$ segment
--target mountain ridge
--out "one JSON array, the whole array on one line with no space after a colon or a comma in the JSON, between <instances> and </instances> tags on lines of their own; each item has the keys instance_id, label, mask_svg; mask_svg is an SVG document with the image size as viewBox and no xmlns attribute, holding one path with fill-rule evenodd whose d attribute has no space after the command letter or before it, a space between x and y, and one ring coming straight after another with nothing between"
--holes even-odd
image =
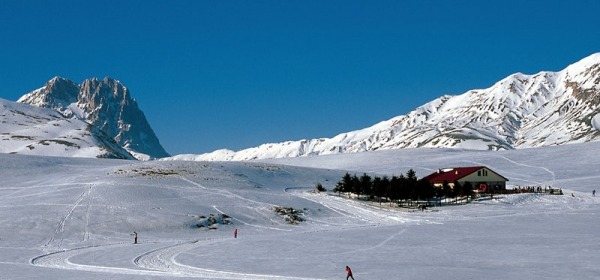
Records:
<instances>
[{"instance_id":1,"label":"mountain ridge","mask_svg":"<svg viewBox=\"0 0 600 280\"><path fill-rule=\"evenodd\" d=\"M225 149L198 155L189 154L175 156L168 159L193 160L246 160L293 157L371 151L386 149L429 147L434 148L456 148L486 150L504 150L593 141L600 139L600 53L595 53L578 61L557 72L543 71L530 75L515 73L500 80L489 88L471 90L459 95L444 95L418 107L405 115L397 116L363 129L339 134L331 138L306 139L276 143L269 143L235 152Z\"/></svg>"}]
</instances>

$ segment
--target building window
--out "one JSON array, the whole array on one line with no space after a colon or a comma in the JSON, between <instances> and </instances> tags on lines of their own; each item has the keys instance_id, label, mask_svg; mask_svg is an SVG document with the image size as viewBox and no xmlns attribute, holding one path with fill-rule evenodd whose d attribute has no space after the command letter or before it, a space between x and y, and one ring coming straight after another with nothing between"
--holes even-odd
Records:
<instances>
[{"instance_id":1,"label":"building window","mask_svg":"<svg viewBox=\"0 0 600 280\"><path fill-rule=\"evenodd\" d=\"M481 176L481 170L478 171L478 176Z\"/></svg>"}]
</instances>

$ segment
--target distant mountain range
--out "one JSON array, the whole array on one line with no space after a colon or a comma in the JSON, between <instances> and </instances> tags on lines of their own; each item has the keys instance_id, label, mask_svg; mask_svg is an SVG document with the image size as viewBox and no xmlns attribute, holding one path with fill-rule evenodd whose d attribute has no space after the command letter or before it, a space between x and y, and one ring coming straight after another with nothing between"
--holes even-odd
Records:
<instances>
[{"instance_id":1,"label":"distant mountain range","mask_svg":"<svg viewBox=\"0 0 600 280\"><path fill-rule=\"evenodd\" d=\"M395 117L364 129L340 134L334 137L266 144L236 152L229 150L219 150L211 153L198 155L178 155L168 159L181 160L216 160L221 161L295 157L406 148L428 147L491 150L504 150L594 141L600 139L600 53L596 53L579 61L558 72L541 72L532 76L519 73L508 76L487 89L471 90L463 94L454 96L446 95L417 108L408 114Z\"/></svg>"},{"instance_id":2,"label":"distant mountain range","mask_svg":"<svg viewBox=\"0 0 600 280\"><path fill-rule=\"evenodd\" d=\"M239 151L221 150L199 155L177 155L166 160L195 160L224 161L295 157L421 147L454 148L489 150L504 150L594 141L600 139L600 52L583 59L558 72L541 72L532 76L519 73L508 76L487 89L472 90L457 96L445 95L417 108L408 114L395 117L364 129L340 134L332 138L309 139L267 144ZM169 157L128 90L121 82L110 78L85 80L81 85L65 78L55 77L40 88L22 96L17 103L0 99L0 152L42 155L83 157L101 157L148 160Z\"/></svg>"},{"instance_id":3,"label":"distant mountain range","mask_svg":"<svg viewBox=\"0 0 600 280\"><path fill-rule=\"evenodd\" d=\"M72 156L150 159L170 156L162 146L136 102L131 96L129 90L119 81L109 78L101 80L94 78L86 80L79 85L72 81L61 77L54 77L42 87L24 95L16 102L24 104L12 104L8 101L2 101L4 115L7 122L3 122L0 128L5 145L0 147L3 152L63 156ZM32 106L49 109L43 110L31 108Z\"/></svg>"}]
</instances>

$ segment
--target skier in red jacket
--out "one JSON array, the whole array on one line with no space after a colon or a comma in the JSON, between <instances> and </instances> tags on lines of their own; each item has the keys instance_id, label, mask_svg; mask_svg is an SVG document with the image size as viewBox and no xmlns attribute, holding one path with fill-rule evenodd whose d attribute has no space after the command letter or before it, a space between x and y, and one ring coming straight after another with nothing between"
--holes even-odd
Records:
<instances>
[{"instance_id":1,"label":"skier in red jacket","mask_svg":"<svg viewBox=\"0 0 600 280\"><path fill-rule=\"evenodd\" d=\"M353 277L352 271L351 270L349 266L346 266L347 277L346 280L348 280L350 277L352 280L356 280Z\"/></svg>"}]
</instances>

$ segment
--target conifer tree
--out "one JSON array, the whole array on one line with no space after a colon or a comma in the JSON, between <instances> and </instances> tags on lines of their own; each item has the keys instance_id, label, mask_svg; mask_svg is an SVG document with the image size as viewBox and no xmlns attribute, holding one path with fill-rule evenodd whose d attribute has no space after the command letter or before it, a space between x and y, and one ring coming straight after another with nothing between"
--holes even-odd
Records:
<instances>
[{"instance_id":1,"label":"conifer tree","mask_svg":"<svg viewBox=\"0 0 600 280\"><path fill-rule=\"evenodd\" d=\"M340 191L343 192L351 192L353 191L352 184L352 179L351 175L347 172L343 177L340 183Z\"/></svg>"},{"instance_id":2,"label":"conifer tree","mask_svg":"<svg viewBox=\"0 0 600 280\"><path fill-rule=\"evenodd\" d=\"M400 197L401 191L400 178L396 176L393 176L390 181L390 183L387 192L387 196L390 200L390 202L397 201Z\"/></svg>"},{"instance_id":3,"label":"conifer tree","mask_svg":"<svg viewBox=\"0 0 600 280\"><path fill-rule=\"evenodd\" d=\"M382 198L385 194L387 188L389 184L389 180L385 175L383 178L377 177L376 176L373 180L373 195L377 196L380 204L381 204Z\"/></svg>"},{"instance_id":4,"label":"conifer tree","mask_svg":"<svg viewBox=\"0 0 600 280\"><path fill-rule=\"evenodd\" d=\"M368 175L365 173L360 177L359 181L360 179L359 195L369 195L373 192L371 192L372 186L372 178Z\"/></svg>"},{"instance_id":5,"label":"conifer tree","mask_svg":"<svg viewBox=\"0 0 600 280\"><path fill-rule=\"evenodd\" d=\"M469 182L465 182L465 183L462 187L462 191L463 195L468 196L472 196L474 192L472 184Z\"/></svg>"}]
</instances>

